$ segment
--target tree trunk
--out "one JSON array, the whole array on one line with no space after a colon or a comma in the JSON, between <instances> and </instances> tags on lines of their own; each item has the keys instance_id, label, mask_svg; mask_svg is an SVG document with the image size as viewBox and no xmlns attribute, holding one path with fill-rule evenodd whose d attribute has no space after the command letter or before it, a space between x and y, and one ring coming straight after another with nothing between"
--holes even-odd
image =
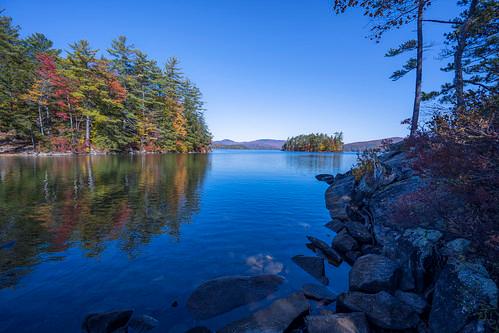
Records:
<instances>
[{"instance_id":1,"label":"tree trunk","mask_svg":"<svg viewBox=\"0 0 499 333\"><path fill-rule=\"evenodd\" d=\"M410 136L414 136L418 128L419 117L421 100L422 98L422 76L423 54L423 14L424 10L425 0L419 0L417 18L417 60L416 77L415 94L411 126Z\"/></svg>"},{"instance_id":2,"label":"tree trunk","mask_svg":"<svg viewBox=\"0 0 499 333\"><path fill-rule=\"evenodd\" d=\"M91 121L89 116L86 116L85 131L85 148L86 152L90 152L90 135Z\"/></svg>"},{"instance_id":3,"label":"tree trunk","mask_svg":"<svg viewBox=\"0 0 499 333\"><path fill-rule=\"evenodd\" d=\"M43 119L42 117L41 106L39 103L38 106L38 115L39 119L40 131L42 135L43 137L44 135Z\"/></svg>"},{"instance_id":4,"label":"tree trunk","mask_svg":"<svg viewBox=\"0 0 499 333\"><path fill-rule=\"evenodd\" d=\"M462 59L464 51L467 45L467 38L468 32L472 18L475 14L476 9L478 0L472 0L469 8L467 17L463 23L458 29L457 40L457 44L454 56L454 60L455 74L454 82L456 94L456 107L459 111L463 110L465 106L464 89L463 68Z\"/></svg>"}]
</instances>

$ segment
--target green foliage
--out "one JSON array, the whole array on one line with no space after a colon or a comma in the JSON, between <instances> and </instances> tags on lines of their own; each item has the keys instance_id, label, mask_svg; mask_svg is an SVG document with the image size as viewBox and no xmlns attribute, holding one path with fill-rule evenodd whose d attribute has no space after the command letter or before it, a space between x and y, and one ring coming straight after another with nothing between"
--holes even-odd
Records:
<instances>
[{"instance_id":1,"label":"green foliage","mask_svg":"<svg viewBox=\"0 0 499 333\"><path fill-rule=\"evenodd\" d=\"M366 150L359 154L357 158L357 162L356 166L352 169L352 173L356 181L360 181L361 178L365 175L373 173L375 165L379 162L377 151L373 150Z\"/></svg>"},{"instance_id":2,"label":"green foliage","mask_svg":"<svg viewBox=\"0 0 499 333\"><path fill-rule=\"evenodd\" d=\"M282 150L288 151L329 152L338 152L343 150L343 134L340 132L330 136L330 135L319 133L315 134L301 135L293 137L287 139L282 148Z\"/></svg>"},{"instance_id":3,"label":"green foliage","mask_svg":"<svg viewBox=\"0 0 499 333\"><path fill-rule=\"evenodd\" d=\"M65 57L61 56L59 50L53 49L53 43L42 34L36 33L22 40L19 35L19 28L13 25L10 17L0 16L0 132L12 134L16 139L28 142L37 150L70 150L74 152L104 151L125 151L134 150L158 152L207 152L212 137L205 122L202 95L198 88L181 71L178 58L169 58L163 71L155 61L129 43L125 36L118 36L107 51L109 59L102 56L84 40L72 44Z\"/></svg>"}]
</instances>

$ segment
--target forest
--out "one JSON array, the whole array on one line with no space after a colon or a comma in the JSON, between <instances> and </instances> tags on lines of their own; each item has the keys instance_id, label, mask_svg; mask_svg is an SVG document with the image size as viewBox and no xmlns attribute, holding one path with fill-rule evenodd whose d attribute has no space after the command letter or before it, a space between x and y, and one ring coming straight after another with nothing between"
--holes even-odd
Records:
<instances>
[{"instance_id":1,"label":"forest","mask_svg":"<svg viewBox=\"0 0 499 333\"><path fill-rule=\"evenodd\" d=\"M293 137L287 139L282 148L282 150L287 151L295 151L318 152L339 152L343 150L343 134L341 132L331 135L320 133L304 135L300 135Z\"/></svg>"},{"instance_id":2,"label":"forest","mask_svg":"<svg viewBox=\"0 0 499 333\"><path fill-rule=\"evenodd\" d=\"M156 61L130 43L124 35L114 39L104 54L93 48L87 40L81 40L69 45L69 51L64 53L53 47L53 42L41 33L35 33L24 38L20 38L20 28L14 25L10 17L0 15L0 142L5 146L12 146L14 152L20 149L38 152L66 152L79 153L102 152L208 152L211 141L211 136L203 115L204 109L201 90L183 74L177 58L170 57L162 70Z\"/></svg>"}]
</instances>

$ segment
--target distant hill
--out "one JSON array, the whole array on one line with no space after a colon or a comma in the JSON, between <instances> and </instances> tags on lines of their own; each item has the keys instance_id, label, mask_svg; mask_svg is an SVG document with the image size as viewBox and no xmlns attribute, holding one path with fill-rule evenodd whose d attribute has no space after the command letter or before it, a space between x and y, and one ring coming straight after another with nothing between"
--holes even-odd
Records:
<instances>
[{"instance_id":1,"label":"distant hill","mask_svg":"<svg viewBox=\"0 0 499 333\"><path fill-rule=\"evenodd\" d=\"M390 138L374 140L344 144L343 149L343 151L348 152L365 151L363 150L371 149L380 148L383 140L391 140L393 144L399 142L403 140L403 138L399 137L392 137Z\"/></svg>"},{"instance_id":2,"label":"distant hill","mask_svg":"<svg viewBox=\"0 0 499 333\"><path fill-rule=\"evenodd\" d=\"M237 142L232 140L224 139L225 140L215 141L212 142L212 148L217 149L237 149L260 150L280 150L285 142L285 140L263 139L245 142ZM380 148L383 139L374 140L349 143L343 145L343 151L347 152L351 152L362 151L367 149L371 149ZM385 138L388 140L392 140L393 143L401 142L404 139L400 137L392 137L390 138Z\"/></svg>"},{"instance_id":3,"label":"distant hill","mask_svg":"<svg viewBox=\"0 0 499 333\"><path fill-rule=\"evenodd\" d=\"M238 142L227 139L217 141L213 141L211 146L215 149L244 149L267 150L280 150L284 144L285 140L263 139L245 142Z\"/></svg>"}]
</instances>

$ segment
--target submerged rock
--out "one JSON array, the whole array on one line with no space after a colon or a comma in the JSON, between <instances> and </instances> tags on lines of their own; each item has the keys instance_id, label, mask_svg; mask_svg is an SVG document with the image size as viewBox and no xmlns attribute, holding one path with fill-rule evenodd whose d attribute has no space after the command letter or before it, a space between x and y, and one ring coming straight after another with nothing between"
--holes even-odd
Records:
<instances>
[{"instance_id":1,"label":"submerged rock","mask_svg":"<svg viewBox=\"0 0 499 333\"><path fill-rule=\"evenodd\" d=\"M329 284L329 280L325 275L324 259L320 257L314 256L310 256L299 255L292 257L293 262L294 262L304 270L325 285Z\"/></svg>"},{"instance_id":2,"label":"submerged rock","mask_svg":"<svg viewBox=\"0 0 499 333\"><path fill-rule=\"evenodd\" d=\"M349 286L351 291L362 291L371 293L375 293L384 290L388 290L392 291L397 289L399 278L400 276L398 263L384 256L373 254L368 254L357 259L354 264L349 274Z\"/></svg>"},{"instance_id":3,"label":"submerged rock","mask_svg":"<svg viewBox=\"0 0 499 333\"><path fill-rule=\"evenodd\" d=\"M371 234L366 226L361 223L357 222L351 222L346 224L346 227L350 235L357 241L361 243L370 243L372 242L372 238Z\"/></svg>"},{"instance_id":4,"label":"submerged rock","mask_svg":"<svg viewBox=\"0 0 499 333\"><path fill-rule=\"evenodd\" d=\"M319 301L323 302L323 303L327 304L331 303L335 301L337 297L337 295L335 294L326 287L321 285L313 284L305 284L302 288L305 297Z\"/></svg>"},{"instance_id":5,"label":"submerged rock","mask_svg":"<svg viewBox=\"0 0 499 333\"><path fill-rule=\"evenodd\" d=\"M226 326L217 332L222 333L254 333L258 332L273 333L281 333L287 330L294 321L308 313L309 309L309 305L305 297L302 293L294 293L288 297L276 300L269 306L254 313L254 314L247 318L236 321Z\"/></svg>"},{"instance_id":6,"label":"submerged rock","mask_svg":"<svg viewBox=\"0 0 499 333\"><path fill-rule=\"evenodd\" d=\"M344 175L346 176L336 177L335 182L327 189L326 194L326 206L330 213L331 217L337 219L345 221L349 219L347 209L352 199L351 195L354 187L355 180L352 175Z\"/></svg>"},{"instance_id":7,"label":"submerged rock","mask_svg":"<svg viewBox=\"0 0 499 333\"><path fill-rule=\"evenodd\" d=\"M325 225L326 227L337 233L346 228L346 224L340 220L334 219L326 224Z\"/></svg>"},{"instance_id":8,"label":"submerged rock","mask_svg":"<svg viewBox=\"0 0 499 333\"><path fill-rule=\"evenodd\" d=\"M134 310L121 310L111 312L90 314L85 317L82 327L83 331L87 333L126 333L128 330L128 326Z\"/></svg>"},{"instance_id":9,"label":"submerged rock","mask_svg":"<svg viewBox=\"0 0 499 333\"><path fill-rule=\"evenodd\" d=\"M343 259L342 258L339 253L338 253L325 242L321 240L311 236L307 236L308 239L311 243L313 248L317 249L318 250L325 256L329 263L330 263L336 266L340 265Z\"/></svg>"},{"instance_id":10,"label":"submerged rock","mask_svg":"<svg viewBox=\"0 0 499 333\"><path fill-rule=\"evenodd\" d=\"M333 184L335 177L333 175L329 174L320 174L315 176L315 177L318 181L322 181L325 182L330 185Z\"/></svg>"},{"instance_id":11,"label":"submerged rock","mask_svg":"<svg viewBox=\"0 0 499 333\"><path fill-rule=\"evenodd\" d=\"M277 275L260 275L258 276L235 276L223 277L208 281L199 286L190 296L187 302L187 307L196 319L207 319L229 311L237 307L250 303L258 301L275 292L285 279Z\"/></svg>"},{"instance_id":12,"label":"submerged rock","mask_svg":"<svg viewBox=\"0 0 499 333\"><path fill-rule=\"evenodd\" d=\"M196 326L198 327L194 327L186 331L185 333L209 333L213 332L208 328L203 326Z\"/></svg>"},{"instance_id":13,"label":"submerged rock","mask_svg":"<svg viewBox=\"0 0 499 333\"><path fill-rule=\"evenodd\" d=\"M306 319L306 325L309 333L369 333L370 329L364 313L358 312L352 313L343 313L324 315L320 315L308 316Z\"/></svg>"},{"instance_id":14,"label":"submerged rock","mask_svg":"<svg viewBox=\"0 0 499 333\"><path fill-rule=\"evenodd\" d=\"M385 291L382 291L376 294L367 294L359 292L350 292L339 295L337 301L337 307L338 311L364 312L370 322L374 325L384 329L399 330L411 329L416 327L420 320L418 315L413 309L406 305L396 298Z\"/></svg>"},{"instance_id":15,"label":"submerged rock","mask_svg":"<svg viewBox=\"0 0 499 333\"><path fill-rule=\"evenodd\" d=\"M145 332L153 329L159 325L159 321L156 319L150 316L146 315L136 317L132 317L129 323L129 326L135 330L139 332Z\"/></svg>"},{"instance_id":16,"label":"submerged rock","mask_svg":"<svg viewBox=\"0 0 499 333\"><path fill-rule=\"evenodd\" d=\"M355 240L346 230L343 230L337 234L333 240L332 244L333 248L341 252L342 253L344 253L358 249L359 247L358 243Z\"/></svg>"},{"instance_id":17,"label":"submerged rock","mask_svg":"<svg viewBox=\"0 0 499 333\"><path fill-rule=\"evenodd\" d=\"M428 305L425 299L419 295L414 293L401 291L402 290L397 290L394 295L397 298L404 303L412 308L419 314L423 313L426 309L427 309Z\"/></svg>"},{"instance_id":18,"label":"submerged rock","mask_svg":"<svg viewBox=\"0 0 499 333\"><path fill-rule=\"evenodd\" d=\"M498 290L496 285L489 276L485 268L481 265L476 263L460 262L456 260L451 260L443 269L439 276L435 286L432 305L429 320L430 328L432 332L452 333L460 331L465 325L476 313L483 304L491 307L496 308L498 303Z\"/></svg>"}]
</instances>

